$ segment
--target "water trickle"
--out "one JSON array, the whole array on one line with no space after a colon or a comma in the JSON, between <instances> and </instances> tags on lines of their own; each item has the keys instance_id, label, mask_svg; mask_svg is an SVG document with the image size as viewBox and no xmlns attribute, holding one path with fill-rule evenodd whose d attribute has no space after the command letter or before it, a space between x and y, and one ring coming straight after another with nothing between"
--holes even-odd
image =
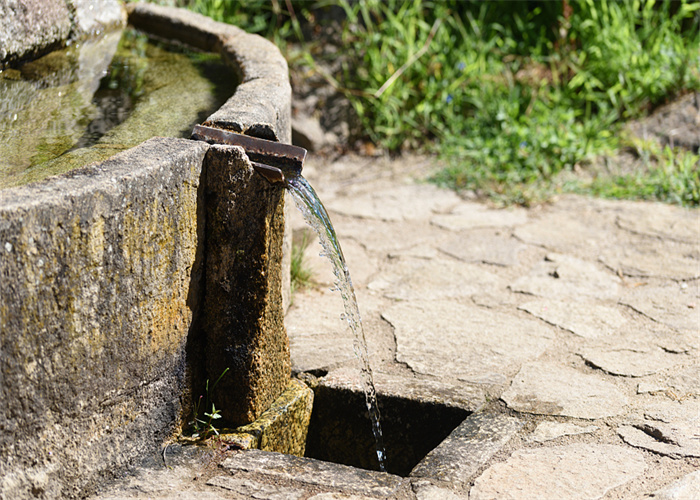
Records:
<instances>
[{"instance_id":1,"label":"water trickle","mask_svg":"<svg viewBox=\"0 0 700 500\"><path fill-rule=\"evenodd\" d=\"M342 317L347 321L354 334L353 350L361 362L361 374L366 404L371 421L376 447L376 452L380 470L386 472L386 458L377 399L364 331L352 281L342 251L332 224L325 208L313 189L302 175L287 175L286 180L286 186L292 194L296 204L306 220L318 234L322 246L325 250L324 254L331 262L336 279L336 285L341 294L344 303L345 313Z\"/></svg>"}]
</instances>

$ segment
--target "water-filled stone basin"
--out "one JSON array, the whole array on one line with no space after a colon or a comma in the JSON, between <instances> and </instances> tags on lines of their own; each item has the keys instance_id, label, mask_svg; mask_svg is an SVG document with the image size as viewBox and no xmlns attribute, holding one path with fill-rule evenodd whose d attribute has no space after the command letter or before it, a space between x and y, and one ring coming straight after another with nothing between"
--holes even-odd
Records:
<instances>
[{"instance_id":1,"label":"water-filled stone basin","mask_svg":"<svg viewBox=\"0 0 700 500\"><path fill-rule=\"evenodd\" d=\"M283 322L285 279L288 275L283 191L254 172L244 152L175 137L155 137L108 158L57 176L0 190L0 398L0 498L46 498L86 497L104 477L113 476L136 459L159 451L162 442L183 426L205 380L221 374L207 364L226 350L213 350L211 358L204 355L205 335L219 328L216 318L228 320L248 345L230 382L239 392L236 408L227 408L226 413L256 419L289 384L289 356ZM138 4L127 6L130 24L163 38L178 39L200 51L217 53L237 76L226 102L209 116L195 115L209 125L289 143L291 90L285 60L273 44L233 26L222 24L184 10ZM175 93L166 104L141 113L150 128L161 112L189 96ZM269 379L245 375L251 367L266 375L268 366L279 367ZM236 299L244 295L254 307L241 316ZM179 134L190 128L189 118L173 126ZM230 265L228 277L217 278L220 264ZM36 129L52 118L47 115L34 118ZM99 141L122 128L119 124L104 134ZM209 317L206 332L202 325L205 308ZM139 115L136 101L130 119ZM99 89L100 77L89 85Z\"/></svg>"},{"instance_id":2,"label":"water-filled stone basin","mask_svg":"<svg viewBox=\"0 0 700 500\"><path fill-rule=\"evenodd\" d=\"M150 39L147 34L132 29L109 32L101 37L84 41L0 73L0 189L38 181L92 163L105 160L118 152L134 147L153 136L188 137L194 125L203 121L220 107L235 91L237 77L233 69L222 61L218 54L202 52Z\"/></svg>"}]
</instances>

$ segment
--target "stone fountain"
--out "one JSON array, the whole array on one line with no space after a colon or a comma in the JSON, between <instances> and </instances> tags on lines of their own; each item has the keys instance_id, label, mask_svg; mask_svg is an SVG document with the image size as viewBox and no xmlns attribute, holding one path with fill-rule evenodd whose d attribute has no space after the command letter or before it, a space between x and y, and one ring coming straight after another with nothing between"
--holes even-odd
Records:
<instances>
[{"instance_id":1,"label":"stone fountain","mask_svg":"<svg viewBox=\"0 0 700 500\"><path fill-rule=\"evenodd\" d=\"M308 421L313 393L301 383L290 379L289 347L283 320L289 293L289 234L285 223L285 190L255 173L242 149L183 139L156 137L101 162L32 184L0 190L0 389L4 403L0 409L0 498L81 497L139 457L157 452L164 441L182 429L206 380L216 380L226 368L230 369L211 395L229 427L251 424L282 398L287 408L295 408L302 430ZM201 50L218 53L240 75L237 88L232 81L230 100L206 120L206 125L289 144L291 91L285 60L272 43L231 26L182 10L143 4L122 5L118 0L24 0L18 3L0 1L0 60L9 67L61 45L122 26L125 22L162 38L175 39ZM302 455L305 433L290 442L274 436L274 417L263 429L250 430L254 446Z\"/></svg>"}]
</instances>

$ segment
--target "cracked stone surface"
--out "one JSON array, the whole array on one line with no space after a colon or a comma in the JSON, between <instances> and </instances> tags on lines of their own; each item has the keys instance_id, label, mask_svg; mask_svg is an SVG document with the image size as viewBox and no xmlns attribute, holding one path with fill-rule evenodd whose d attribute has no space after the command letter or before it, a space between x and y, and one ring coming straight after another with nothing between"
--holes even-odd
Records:
<instances>
[{"instance_id":1,"label":"cracked stone surface","mask_svg":"<svg viewBox=\"0 0 700 500\"><path fill-rule=\"evenodd\" d=\"M427 477L447 482L453 486L460 487L467 485L472 476L518 432L522 426L522 422L515 418L502 415L484 413L474 414L468 418L458 427L437 447L428 454L411 472L411 477Z\"/></svg>"},{"instance_id":2,"label":"cracked stone surface","mask_svg":"<svg viewBox=\"0 0 700 500\"><path fill-rule=\"evenodd\" d=\"M656 404L646 409L643 418L637 419L630 425L620 426L617 431L624 441L633 446L650 450L660 454L676 458L685 456L692 457L700 457L700 441L697 436L700 428L700 403L697 399L681 398L680 401Z\"/></svg>"},{"instance_id":3,"label":"cracked stone surface","mask_svg":"<svg viewBox=\"0 0 700 500\"><path fill-rule=\"evenodd\" d=\"M600 428L594 425L582 426L566 422L559 422L545 421L540 423L529 437L530 440L538 442L544 442L556 439L563 436L570 436L582 434L592 434Z\"/></svg>"},{"instance_id":4,"label":"cracked stone surface","mask_svg":"<svg viewBox=\"0 0 700 500\"><path fill-rule=\"evenodd\" d=\"M509 227L523 224L527 219L527 213L524 209L518 208L512 208L504 210L494 210L477 203L463 202L453 208L451 212L446 214L436 215L431 219L432 223L440 227L453 231L486 227Z\"/></svg>"},{"instance_id":5,"label":"cracked stone surface","mask_svg":"<svg viewBox=\"0 0 700 500\"><path fill-rule=\"evenodd\" d=\"M566 446L557 446L546 448L523 449L515 452L504 462L493 465L478 478L470 491L470 500L505 499L520 500L550 498L580 499L593 500L601 498L611 489L634 480L643 473L646 465L642 454L623 446L605 445L573 444Z\"/></svg>"},{"instance_id":6,"label":"cracked stone surface","mask_svg":"<svg viewBox=\"0 0 700 500\"><path fill-rule=\"evenodd\" d=\"M401 302L382 312L382 316L393 326L396 340L396 360L405 363L415 371L424 374L469 381L477 381L487 378L512 376L521 364L542 354L552 342L554 335L550 327L534 320L506 314L497 315L485 308L449 301Z\"/></svg>"},{"instance_id":7,"label":"cracked stone surface","mask_svg":"<svg viewBox=\"0 0 700 500\"><path fill-rule=\"evenodd\" d=\"M638 241L636 246L625 246L605 249L600 256L600 261L612 269L618 270L629 276L637 278L656 277L678 280L692 280L700 277L700 262L698 261L697 246L685 243L662 241L657 241L653 244L640 245ZM673 253L669 253L669 247L675 247Z\"/></svg>"},{"instance_id":8,"label":"cracked stone surface","mask_svg":"<svg viewBox=\"0 0 700 500\"><path fill-rule=\"evenodd\" d=\"M628 321L619 308L601 304L591 301L565 301L544 299L523 303L519 308L547 322L584 338L594 338L609 335L617 330Z\"/></svg>"},{"instance_id":9,"label":"cracked stone surface","mask_svg":"<svg viewBox=\"0 0 700 500\"><path fill-rule=\"evenodd\" d=\"M629 402L628 398L614 385L597 376L582 373L574 369L549 363L529 363L524 365L502 397L509 407L517 411L548 415L557 415L588 419L597 419L621 414Z\"/></svg>"},{"instance_id":10,"label":"cracked stone surface","mask_svg":"<svg viewBox=\"0 0 700 500\"><path fill-rule=\"evenodd\" d=\"M388 474L348 467L343 465L258 450L250 450L234 455L226 459L221 465L223 470L231 472L249 472L254 471L259 474L279 480L286 480L302 486L308 485L321 486L331 485L343 492L368 496L386 498L396 493L402 482L402 478ZM223 481L229 480L225 475Z\"/></svg>"},{"instance_id":11,"label":"cracked stone surface","mask_svg":"<svg viewBox=\"0 0 700 500\"><path fill-rule=\"evenodd\" d=\"M650 496L656 500L694 500L700 497L700 469L684 476L670 484L652 493Z\"/></svg>"},{"instance_id":12,"label":"cracked stone surface","mask_svg":"<svg viewBox=\"0 0 700 500\"><path fill-rule=\"evenodd\" d=\"M421 186L409 184L389 187L375 191L358 193L350 197L340 197L332 199L326 203L329 209L343 215L386 221L399 221L421 219L427 219L434 213L448 210L460 202L459 197L452 192L447 192L433 186ZM405 203L407 199L412 200L410 204Z\"/></svg>"},{"instance_id":13,"label":"cracked stone surface","mask_svg":"<svg viewBox=\"0 0 700 500\"><path fill-rule=\"evenodd\" d=\"M681 365L690 361L689 357L683 354L669 352L659 347L649 343L635 342L627 342L614 345L607 343L601 346L590 346L579 351L579 355L591 365L611 374L633 377L641 377L653 374Z\"/></svg>"},{"instance_id":14,"label":"cracked stone surface","mask_svg":"<svg viewBox=\"0 0 700 500\"><path fill-rule=\"evenodd\" d=\"M613 273L603 268L599 264L568 255L556 254L548 254L545 259L532 268L529 274L517 278L510 286L512 291L546 298L557 299L565 297L572 299L579 299L585 297L603 299L616 299L621 293L621 280Z\"/></svg>"},{"instance_id":15,"label":"cracked stone surface","mask_svg":"<svg viewBox=\"0 0 700 500\"><path fill-rule=\"evenodd\" d=\"M497 287L499 283L498 277L494 274L484 270L475 265L447 259L399 258L393 260L386 269L374 278L368 285L368 289L381 293L388 298L403 301L411 300L420 301L453 298L466 298Z\"/></svg>"},{"instance_id":16,"label":"cracked stone surface","mask_svg":"<svg viewBox=\"0 0 700 500\"><path fill-rule=\"evenodd\" d=\"M432 484L427 481L418 481L413 483L413 491L415 492L417 500L467 500L469 495L463 494L458 494L452 489Z\"/></svg>"},{"instance_id":17,"label":"cracked stone surface","mask_svg":"<svg viewBox=\"0 0 700 500\"><path fill-rule=\"evenodd\" d=\"M467 235L459 235L447 241L438 248L443 252L466 262L478 262L503 266L513 266L519 263L519 253L527 247L513 238L509 238L499 230L485 229L476 229Z\"/></svg>"},{"instance_id":18,"label":"cracked stone surface","mask_svg":"<svg viewBox=\"0 0 700 500\"><path fill-rule=\"evenodd\" d=\"M636 311L658 322L674 328L697 333L700 326L700 283L696 281L689 283L668 283L658 286L641 286L627 289L621 297L620 302L632 308Z\"/></svg>"}]
</instances>

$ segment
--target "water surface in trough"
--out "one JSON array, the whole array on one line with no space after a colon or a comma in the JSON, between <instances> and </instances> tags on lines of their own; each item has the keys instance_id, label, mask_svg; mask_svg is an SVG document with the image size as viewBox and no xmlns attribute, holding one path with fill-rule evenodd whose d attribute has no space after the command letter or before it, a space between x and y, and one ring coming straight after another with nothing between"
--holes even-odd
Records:
<instances>
[{"instance_id":1,"label":"water surface in trough","mask_svg":"<svg viewBox=\"0 0 700 500\"><path fill-rule=\"evenodd\" d=\"M95 162L102 161L120 151L133 147L154 136L189 137L193 124L201 122L224 103L234 92L237 81L235 74L217 55L197 52L184 47L152 41L143 33L128 29L73 45L17 67L0 71L0 189L33 182Z\"/></svg>"}]
</instances>

